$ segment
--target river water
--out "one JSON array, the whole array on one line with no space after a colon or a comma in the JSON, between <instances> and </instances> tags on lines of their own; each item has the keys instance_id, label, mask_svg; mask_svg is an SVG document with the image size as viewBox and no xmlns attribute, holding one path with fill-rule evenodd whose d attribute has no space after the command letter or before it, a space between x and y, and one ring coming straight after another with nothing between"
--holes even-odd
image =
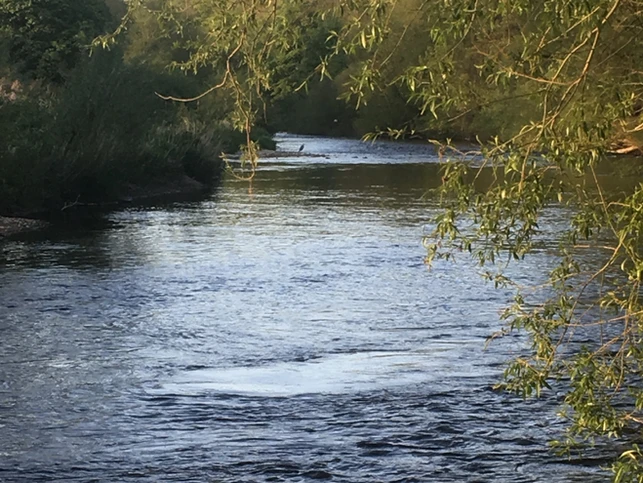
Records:
<instances>
[{"instance_id":1,"label":"river water","mask_svg":"<svg viewBox=\"0 0 643 483\"><path fill-rule=\"evenodd\" d=\"M421 238L436 207L427 190L438 183L437 158L429 145L377 143L283 135L279 148L296 152L304 144L303 156L264 160L253 186L229 176L208 200L122 210L106 215L100 224L78 230L62 230L6 241L0 247L0 481L299 482L326 480L346 482L598 482L607 479L600 467L608 462L601 454L570 460L553 455L546 444L563 429L555 414L559 394L528 402L494 391L507 356L524 349L520 335L502 339L485 351L485 338L501 327L497 316L511 294L484 284L467 258L426 269ZM513 270L516 277L529 283L540 280L554 261L555 249L545 246ZM565 212L552 210L545 225L550 234L565 223Z\"/></svg>"}]
</instances>

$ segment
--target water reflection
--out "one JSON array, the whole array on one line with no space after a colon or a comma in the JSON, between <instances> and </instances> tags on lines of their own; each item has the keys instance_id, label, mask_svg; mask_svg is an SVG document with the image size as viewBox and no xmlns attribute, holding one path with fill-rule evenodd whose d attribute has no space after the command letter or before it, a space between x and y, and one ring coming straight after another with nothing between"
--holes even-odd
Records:
<instances>
[{"instance_id":1,"label":"water reflection","mask_svg":"<svg viewBox=\"0 0 643 483\"><path fill-rule=\"evenodd\" d=\"M438 264L430 274L422 262L424 225L436 207L426 192L439 181L435 157L417 163L418 153L396 147L381 158L353 141L306 140L306 151L317 149L328 158L267 161L248 195L247 184L229 177L211 200L126 210L107 215L105 224L89 230L51 233L7 242L1 247L0 285L0 479L11 481L306 481L323 478L349 482L396 481L605 481L600 468L608 454L597 451L589 459L570 463L550 455L546 442L561 430L554 413L558 395L525 403L492 391L506 356L525 348L520 336L508 337L484 352L485 338L499 327L498 311L512 295L480 283L472 264L463 257L457 265ZM515 271L518 280L542 280L553 263L551 235L565 226L567 214L554 208L546 218L543 246ZM344 162L347 156L366 155L369 162ZM301 138L283 139L299 149Z\"/></svg>"}]
</instances>

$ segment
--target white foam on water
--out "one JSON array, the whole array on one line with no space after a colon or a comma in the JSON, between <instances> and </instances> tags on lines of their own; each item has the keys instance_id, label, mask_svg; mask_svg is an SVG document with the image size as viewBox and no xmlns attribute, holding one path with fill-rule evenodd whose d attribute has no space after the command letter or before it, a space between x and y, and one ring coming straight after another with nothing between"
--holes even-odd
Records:
<instances>
[{"instance_id":1,"label":"white foam on water","mask_svg":"<svg viewBox=\"0 0 643 483\"><path fill-rule=\"evenodd\" d=\"M334 354L302 362L282 362L250 367L211 368L188 371L180 374L162 386L162 391L177 394L198 394L207 392L278 397L306 394L333 393L348 393L421 383L439 378L456 376L454 371L462 371L458 361L453 359L453 352L445 347L436 347L430 354L426 351L416 352L363 352L343 354Z\"/></svg>"}]
</instances>

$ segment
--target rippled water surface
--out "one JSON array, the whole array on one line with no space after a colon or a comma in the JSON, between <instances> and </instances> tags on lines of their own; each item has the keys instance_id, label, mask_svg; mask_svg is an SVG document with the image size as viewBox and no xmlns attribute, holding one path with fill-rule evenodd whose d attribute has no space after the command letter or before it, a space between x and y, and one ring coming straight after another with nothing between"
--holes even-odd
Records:
<instances>
[{"instance_id":1,"label":"rippled water surface","mask_svg":"<svg viewBox=\"0 0 643 483\"><path fill-rule=\"evenodd\" d=\"M423 263L422 236L435 207L425 193L438 182L437 157L429 146L281 136L280 148L296 152L304 144L303 156L265 160L253 186L229 177L208 200L125 210L109 214L99 227L15 239L0 245L0 481L300 482L322 480L349 482L568 482L605 481L601 458L570 461L551 455L546 443L561 430L555 415L557 394L527 403L493 391L507 355L521 350L523 342L518 336L501 340L484 351L485 338L499 328L498 312L511 295L481 283L470 263L439 264L430 273ZM514 271L525 281L539 281L551 264L553 251L544 247ZM563 212L549 214L552 231L565 220Z\"/></svg>"}]
</instances>

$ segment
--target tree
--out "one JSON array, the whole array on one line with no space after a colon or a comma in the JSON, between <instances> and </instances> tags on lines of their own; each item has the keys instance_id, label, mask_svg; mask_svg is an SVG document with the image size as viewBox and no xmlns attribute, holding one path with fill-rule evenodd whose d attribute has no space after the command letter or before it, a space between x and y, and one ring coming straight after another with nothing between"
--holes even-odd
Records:
<instances>
[{"instance_id":1,"label":"tree","mask_svg":"<svg viewBox=\"0 0 643 483\"><path fill-rule=\"evenodd\" d=\"M643 63L643 0L435 0L335 0L307 6L296 0L194 0L187 3L192 14L180 18L178 1L156 2L156 15L200 32L185 43L192 56L181 67L219 66L222 81L212 89L228 88L237 101L237 125L249 129L257 116L257 103L272 86L271 58L295 46L303 32L290 28L284 4L324 19L330 7L341 25L327 34L332 50L314 70L324 76L334 55L346 55L350 60L346 93L359 107L375 94L395 86L415 109L417 118L401 129L384 131L395 136L425 132L437 125L447 127L466 119L493 119L498 135L479 138L482 167L457 158L457 150L446 142L439 150L451 158L444 164L442 195L444 208L427 243L429 264L462 251L470 253L486 271L486 276L498 285L515 286L502 270L507 263L518 263L534 249L543 212L554 203L568 205L575 213L560 241L559 264L550 274L548 296L544 301L516 288L515 303L505 311L506 332L521 330L529 336L530 350L507 365L503 387L526 396L537 396L554 385L564 394L563 413L569 424L563 449L602 437L626 438L632 445L614 462L615 481L643 481L643 451L636 445L643 435L643 306L640 295L643 272L643 184L617 197L604 192L596 165L614 150L627 150L642 145L643 73L635 67ZM486 191L476 191L471 181L481 169L492 170L495 179ZM583 252L588 250L606 254L599 268L583 262ZM498 116L519 101L525 112L515 113L503 122ZM590 335L589 343L579 344L579 332Z\"/></svg>"},{"instance_id":2,"label":"tree","mask_svg":"<svg viewBox=\"0 0 643 483\"><path fill-rule=\"evenodd\" d=\"M21 71L34 78L57 82L61 82L69 70L75 66L81 52L87 49L95 37L103 32L110 18L106 4L101 0L0 0L0 33L8 38L9 61Z\"/></svg>"},{"instance_id":3,"label":"tree","mask_svg":"<svg viewBox=\"0 0 643 483\"><path fill-rule=\"evenodd\" d=\"M207 69L218 77L214 85L200 95L190 98L164 97L177 102L195 102L216 91L227 93L235 102L229 120L235 128L246 133L246 144L240 176L252 178L255 174L258 147L252 140L251 129L265 108L264 96L273 85L269 61L276 56L283 56L300 41L301 30L287 28L291 20L289 4L303 4L303 2L285 2L246 0L161 0L155 1L131 0L120 27L111 35L102 37L99 41L105 48L113 43L121 32L125 31L131 21L142 8L157 19L165 35L180 35L182 48L188 53L187 59L171 62L170 68L191 72Z\"/></svg>"}]
</instances>

